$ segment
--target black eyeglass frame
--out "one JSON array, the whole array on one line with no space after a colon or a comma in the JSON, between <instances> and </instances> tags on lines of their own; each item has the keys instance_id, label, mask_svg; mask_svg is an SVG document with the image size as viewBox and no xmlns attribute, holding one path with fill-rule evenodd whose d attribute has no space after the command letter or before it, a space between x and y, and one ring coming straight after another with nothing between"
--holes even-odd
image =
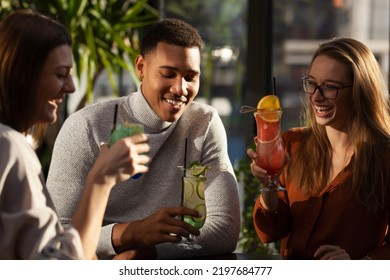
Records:
<instances>
[{"instance_id":1,"label":"black eyeglass frame","mask_svg":"<svg viewBox=\"0 0 390 280\"><path fill-rule=\"evenodd\" d=\"M332 86L333 91L335 88L336 92L336 93L334 97L329 97L325 96L324 92L324 88L328 88L329 90L329 86L323 85L318 85L314 83L313 84L315 85L314 90L310 93L311 92L307 91L306 82L310 81L307 76L306 78L302 78L302 84L304 92L309 95L312 96L316 91L318 89L320 93L324 98L329 99L335 99L339 96L338 95L340 89L352 87L354 85L338 86L340 87L334 86Z\"/></svg>"}]
</instances>

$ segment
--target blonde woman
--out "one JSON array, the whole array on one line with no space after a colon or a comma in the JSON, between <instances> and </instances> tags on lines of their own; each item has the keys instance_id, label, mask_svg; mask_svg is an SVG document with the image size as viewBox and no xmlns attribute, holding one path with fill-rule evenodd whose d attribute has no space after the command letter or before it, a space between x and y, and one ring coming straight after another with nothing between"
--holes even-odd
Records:
<instances>
[{"instance_id":1,"label":"blonde woman","mask_svg":"<svg viewBox=\"0 0 390 280\"><path fill-rule=\"evenodd\" d=\"M389 190L390 186L390 134L389 93L378 64L372 52L362 43L350 38L341 38L327 41L320 45L314 55L307 74L302 80L303 89L307 96L307 127L291 129L283 134L290 160L282 173L280 183L287 188L286 192L261 193L255 204L253 216L256 230L261 241L268 242L282 239L281 253L283 257L295 259L390 259L390 233L386 233L390 220ZM267 173L253 163L251 167L252 173L262 182L267 179ZM248 149L248 155L254 159L257 153Z\"/></svg>"}]
</instances>

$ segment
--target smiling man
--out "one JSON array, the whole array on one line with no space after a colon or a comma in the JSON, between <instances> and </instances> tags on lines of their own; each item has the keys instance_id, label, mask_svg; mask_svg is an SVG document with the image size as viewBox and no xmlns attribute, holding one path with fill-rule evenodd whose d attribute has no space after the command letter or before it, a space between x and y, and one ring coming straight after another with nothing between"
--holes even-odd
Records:
<instances>
[{"instance_id":1,"label":"smiling man","mask_svg":"<svg viewBox=\"0 0 390 280\"><path fill-rule=\"evenodd\" d=\"M48 187L63 223L68 223L79 202L86 175L99 152L99 143L108 141L114 117L115 105L118 105L118 123L139 123L143 125L151 147L149 155L152 159L149 165L149 172L136 179L131 179L116 186L112 191L106 212L97 255L101 258L112 258L123 259L140 257L166 259L223 254L234 251L238 240L240 224L240 213L236 178L227 151L227 142L225 129L215 109L207 105L193 101L199 90L202 39L195 29L183 21L174 19L166 19L152 25L142 39L140 55L136 59L136 71L142 83L137 91L124 97L92 105L71 115L64 124L57 138L47 182ZM183 165L185 160L188 167L194 160L211 167L207 175L205 196L206 196L207 217L204 226L199 230L179 219L180 215L188 215L197 216L197 212L187 208L180 207L182 182L182 171L177 167ZM178 249L176 242L190 234L196 235L196 240L203 248L199 250L189 251ZM186 138L188 144L185 152Z\"/></svg>"}]
</instances>

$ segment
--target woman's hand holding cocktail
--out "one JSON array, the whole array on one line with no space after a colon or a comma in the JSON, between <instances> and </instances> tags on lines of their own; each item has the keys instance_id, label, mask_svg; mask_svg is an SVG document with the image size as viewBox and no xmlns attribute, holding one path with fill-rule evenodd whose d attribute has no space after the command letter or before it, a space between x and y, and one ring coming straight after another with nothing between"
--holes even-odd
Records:
<instances>
[{"instance_id":1,"label":"woman's hand holding cocktail","mask_svg":"<svg viewBox=\"0 0 390 280\"><path fill-rule=\"evenodd\" d=\"M252 159L252 162L250 166L251 170L251 172L259 181L262 185L267 185L269 182L271 178L271 176L267 174L267 171L257 165L256 160L258 156L256 152L252 149L248 149L247 151L247 155Z\"/></svg>"},{"instance_id":2,"label":"woman's hand holding cocktail","mask_svg":"<svg viewBox=\"0 0 390 280\"><path fill-rule=\"evenodd\" d=\"M104 145L101 147L100 152L92 168L88 174L85 184L83 193L80 200L79 207L76 211L72 219L73 226L78 230L80 237L83 242L84 255L86 259L91 259L95 256L95 252L99 239L99 235L95 234L100 230L110 192L115 185L123 180L128 179L132 175L139 172L147 172L147 167L143 166L149 162L149 157L142 154L149 151L149 146L146 142L147 138L143 133L132 137L126 137L119 141L109 149Z\"/></svg>"},{"instance_id":3,"label":"woman's hand holding cocktail","mask_svg":"<svg viewBox=\"0 0 390 280\"><path fill-rule=\"evenodd\" d=\"M146 144L147 138L145 134L141 133L133 136L123 138L114 144L112 147L108 148L106 144L102 144L100 147L100 153L92 169L94 176L100 176L102 180L109 182L112 186L128 179L133 175L139 173L144 173L148 171L147 165L150 161L150 157L145 154L151 149L147 143Z\"/></svg>"},{"instance_id":4,"label":"woman's hand holding cocktail","mask_svg":"<svg viewBox=\"0 0 390 280\"><path fill-rule=\"evenodd\" d=\"M257 154L253 149L249 149L247 150L247 154L251 159L252 157L252 162L250 166L251 172L259 181L264 186L268 184L270 180L270 175L267 175L267 170L263 169L257 165L256 160L258 155ZM262 192L260 196L260 201L263 207L268 211L274 211L277 209L278 205L278 199L277 192Z\"/></svg>"}]
</instances>

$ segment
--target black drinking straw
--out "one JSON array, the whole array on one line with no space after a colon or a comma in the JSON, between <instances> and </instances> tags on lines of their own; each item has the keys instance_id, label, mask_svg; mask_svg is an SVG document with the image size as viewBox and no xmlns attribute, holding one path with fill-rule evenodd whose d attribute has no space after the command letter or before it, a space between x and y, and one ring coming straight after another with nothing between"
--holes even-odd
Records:
<instances>
[{"instance_id":1,"label":"black drinking straw","mask_svg":"<svg viewBox=\"0 0 390 280\"><path fill-rule=\"evenodd\" d=\"M115 130L117 121L117 114L118 108L118 104L115 104L114 115L113 123L112 132Z\"/></svg>"},{"instance_id":2,"label":"black drinking straw","mask_svg":"<svg viewBox=\"0 0 390 280\"><path fill-rule=\"evenodd\" d=\"M115 104L114 114L113 123L111 130L110 138L109 138L108 142L108 146L111 146L112 145L111 140L112 135L114 132L116 128L117 118L118 104Z\"/></svg>"},{"instance_id":3,"label":"black drinking straw","mask_svg":"<svg viewBox=\"0 0 390 280\"><path fill-rule=\"evenodd\" d=\"M274 76L273 79L273 95L276 95L276 80Z\"/></svg>"},{"instance_id":4,"label":"black drinking straw","mask_svg":"<svg viewBox=\"0 0 390 280\"><path fill-rule=\"evenodd\" d=\"M182 182L181 199L181 204L179 205L183 206L184 194L184 178L186 175L186 164L187 150L187 146L188 138L185 138L185 144L184 155L183 172ZM183 221L184 219L184 215L181 215L181 220Z\"/></svg>"},{"instance_id":5,"label":"black drinking straw","mask_svg":"<svg viewBox=\"0 0 390 280\"><path fill-rule=\"evenodd\" d=\"M183 174L185 177L186 173L185 175L186 164L187 150L187 146L188 138L185 138L185 146L184 157L184 161L183 165L184 169L184 174Z\"/></svg>"}]
</instances>

